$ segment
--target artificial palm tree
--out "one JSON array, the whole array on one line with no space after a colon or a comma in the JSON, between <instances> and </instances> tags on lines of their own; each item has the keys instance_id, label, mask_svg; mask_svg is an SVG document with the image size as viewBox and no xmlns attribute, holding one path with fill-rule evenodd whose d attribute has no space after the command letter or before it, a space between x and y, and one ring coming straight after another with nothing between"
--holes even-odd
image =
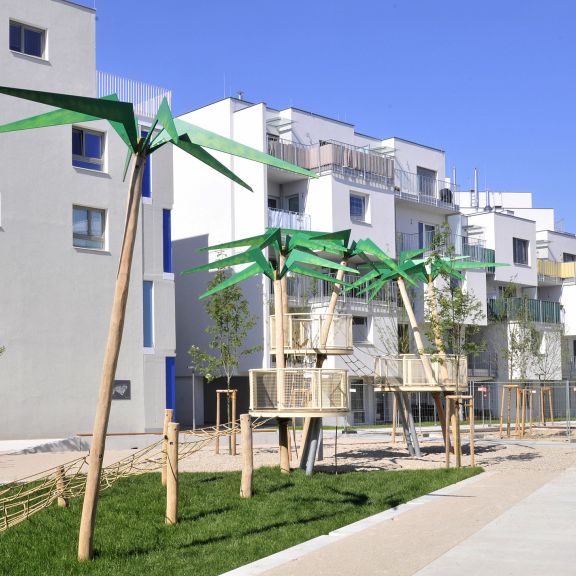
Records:
<instances>
[{"instance_id":1,"label":"artificial palm tree","mask_svg":"<svg viewBox=\"0 0 576 576\"><path fill-rule=\"evenodd\" d=\"M173 117L166 98L162 101L155 119L145 137L139 137L138 122L132 103L120 102L115 94L102 98L94 98L0 86L0 93L55 107L56 110L0 126L0 132L6 132L106 119L126 145L128 150L125 166L125 176L132 162L132 172L129 189L127 214L101 379L99 395L94 425L93 436L80 531L78 554L80 560L90 559L93 555L93 537L106 435L110 411L112 388L118 360L123 331L133 252L135 243L144 169L147 158L162 146L171 143L245 188L252 190L247 184L204 149L208 148L249 159L311 177L316 176L308 171Z\"/></svg>"}]
</instances>

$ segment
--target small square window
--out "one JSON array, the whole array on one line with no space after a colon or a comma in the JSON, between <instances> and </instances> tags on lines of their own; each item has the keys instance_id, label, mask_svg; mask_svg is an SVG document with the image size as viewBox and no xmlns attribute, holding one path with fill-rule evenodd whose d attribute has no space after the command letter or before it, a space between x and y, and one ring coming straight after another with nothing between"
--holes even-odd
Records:
<instances>
[{"instance_id":1,"label":"small square window","mask_svg":"<svg viewBox=\"0 0 576 576\"><path fill-rule=\"evenodd\" d=\"M73 206L73 246L81 248L86 248L100 250L105 249L105 233L106 215L104 210L100 209L77 206Z\"/></svg>"},{"instance_id":2,"label":"small square window","mask_svg":"<svg viewBox=\"0 0 576 576\"><path fill-rule=\"evenodd\" d=\"M9 40L9 46L10 50L21 53L40 58L44 58L45 48L45 30L40 29L19 23L14 21L10 21Z\"/></svg>"},{"instance_id":3,"label":"small square window","mask_svg":"<svg viewBox=\"0 0 576 576\"><path fill-rule=\"evenodd\" d=\"M353 316L352 321L352 330L353 342L368 342L368 321L367 317L357 316Z\"/></svg>"},{"instance_id":4,"label":"small square window","mask_svg":"<svg viewBox=\"0 0 576 576\"><path fill-rule=\"evenodd\" d=\"M366 222L367 204L367 197L362 195L350 194L350 216L351 220L355 221Z\"/></svg>"},{"instance_id":5,"label":"small square window","mask_svg":"<svg viewBox=\"0 0 576 576\"><path fill-rule=\"evenodd\" d=\"M81 128L72 127L72 163L74 167L85 168L98 171L103 171L104 167L104 133L93 131Z\"/></svg>"}]
</instances>

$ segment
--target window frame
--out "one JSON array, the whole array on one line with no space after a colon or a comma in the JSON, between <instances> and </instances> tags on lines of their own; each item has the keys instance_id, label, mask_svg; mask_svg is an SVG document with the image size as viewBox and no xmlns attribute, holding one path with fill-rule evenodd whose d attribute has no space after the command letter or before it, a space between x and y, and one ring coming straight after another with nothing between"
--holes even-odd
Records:
<instances>
[{"instance_id":1,"label":"window frame","mask_svg":"<svg viewBox=\"0 0 576 576\"><path fill-rule=\"evenodd\" d=\"M47 60L47 29L42 28L19 21L10 19L9 22L9 50L14 53L41 60ZM28 31L40 34L40 55L26 51L26 38L25 34ZM13 25L20 27L20 49L13 47L10 39Z\"/></svg>"},{"instance_id":2,"label":"window frame","mask_svg":"<svg viewBox=\"0 0 576 576\"><path fill-rule=\"evenodd\" d=\"M72 244L74 248L82 250L91 250L101 252L106 251L107 247L107 210L102 208L92 207L74 204L73 207L73 217L72 222L73 232L72 237L73 241ZM86 234L77 233L74 228L74 215L76 209L88 211L86 220L88 227ZM90 214L92 212L97 212L101 214L102 229L102 233L99 235L90 234L91 221ZM75 241L95 242L98 240L102 242L100 247L85 245L87 246L77 245Z\"/></svg>"},{"instance_id":3,"label":"window frame","mask_svg":"<svg viewBox=\"0 0 576 576\"><path fill-rule=\"evenodd\" d=\"M351 191L349 195L349 217L352 222L363 223L368 223L369 196L365 194L360 193ZM361 217L355 216L352 205L353 200L360 200L362 204L362 213Z\"/></svg>"},{"instance_id":4,"label":"window frame","mask_svg":"<svg viewBox=\"0 0 576 576\"><path fill-rule=\"evenodd\" d=\"M513 265L528 266L530 265L530 245L529 240L515 237L513 237ZM523 254L525 262L521 258ZM523 248L519 249L521 245Z\"/></svg>"},{"instance_id":5,"label":"window frame","mask_svg":"<svg viewBox=\"0 0 576 576\"><path fill-rule=\"evenodd\" d=\"M86 170L103 173L106 172L106 132L73 125L72 128L72 166L77 169ZM100 136L100 150L101 154L97 162L95 156L87 156L85 146L85 134L96 135ZM82 136L81 145L83 154L74 154L74 132L80 132ZM82 163L90 165L90 166L81 165L77 163Z\"/></svg>"}]
</instances>

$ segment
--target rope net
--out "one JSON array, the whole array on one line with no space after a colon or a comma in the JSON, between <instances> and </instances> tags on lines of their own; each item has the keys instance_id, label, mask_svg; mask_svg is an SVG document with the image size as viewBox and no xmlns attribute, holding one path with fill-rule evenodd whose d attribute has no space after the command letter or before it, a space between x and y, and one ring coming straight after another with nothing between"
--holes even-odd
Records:
<instances>
[{"instance_id":1,"label":"rope net","mask_svg":"<svg viewBox=\"0 0 576 576\"><path fill-rule=\"evenodd\" d=\"M11 483L0 485L0 533L17 524L49 506L58 499L70 499L82 496L85 492L89 458L89 454ZM100 492L108 489L119 479L151 472L160 471L166 463L165 439L160 440L110 465L103 467L100 482ZM180 431L179 435L178 460L183 460L205 447L218 438L230 436L240 432L239 420L233 423L193 430ZM251 426L253 430L266 425L271 419L252 419Z\"/></svg>"}]
</instances>

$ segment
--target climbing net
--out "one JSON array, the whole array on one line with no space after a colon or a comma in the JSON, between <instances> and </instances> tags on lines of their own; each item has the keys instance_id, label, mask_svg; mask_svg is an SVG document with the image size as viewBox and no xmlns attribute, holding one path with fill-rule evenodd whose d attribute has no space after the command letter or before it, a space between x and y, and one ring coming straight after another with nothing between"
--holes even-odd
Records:
<instances>
[{"instance_id":1,"label":"climbing net","mask_svg":"<svg viewBox=\"0 0 576 576\"><path fill-rule=\"evenodd\" d=\"M70 499L82 496L85 492L89 458L90 454L8 484L0 485L0 533L21 522L49 506L58 499ZM108 489L120 479L150 472L159 471L166 462L166 446L163 438L156 442L131 454L127 457L107 466L103 467L100 482L100 492ZM178 460L184 460L217 439L239 433L239 421L223 425L179 432ZM266 425L271 419L252 419L251 426L253 430Z\"/></svg>"}]
</instances>

